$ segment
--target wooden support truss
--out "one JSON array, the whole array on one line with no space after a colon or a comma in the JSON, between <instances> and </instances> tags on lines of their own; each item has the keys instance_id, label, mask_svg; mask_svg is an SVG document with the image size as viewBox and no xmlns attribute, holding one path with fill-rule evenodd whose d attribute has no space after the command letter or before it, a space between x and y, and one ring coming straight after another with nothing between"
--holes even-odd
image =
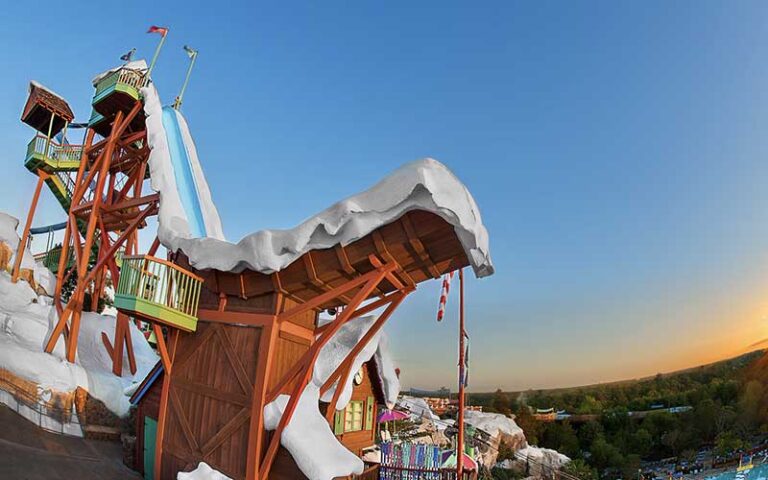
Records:
<instances>
[{"instance_id":1,"label":"wooden support truss","mask_svg":"<svg viewBox=\"0 0 768 480\"><path fill-rule=\"evenodd\" d=\"M292 308L277 316L275 323L278 330L291 318L321 306L334 299L349 299L341 313L331 322L314 330L317 337L308 350L266 395L259 410L253 413L259 417L258 425L263 426L263 406L274 400L284 391L290 391L290 398L279 423L269 442L265 455L260 462L250 456L258 457L261 448L249 449L249 473L248 478L266 480L268 476L280 444L281 435L293 416L299 400L310 380L320 351L347 322L380 308L386 307L374 324L359 342L353 348L321 388L321 395L338 383L328 410L328 417L332 418L342 388L351 374L351 368L357 356L371 339L376 335L407 295L415 289L414 285L402 283L394 276L399 267L395 261L382 262L375 256L371 256L370 261L375 266L374 270L349 280L343 285L333 288L323 285L325 292L302 304ZM384 279L396 286L398 290L362 305L378 288ZM311 260L307 266L311 269ZM320 282L314 282L319 288Z\"/></svg>"},{"instance_id":2,"label":"wooden support truss","mask_svg":"<svg viewBox=\"0 0 768 480\"><path fill-rule=\"evenodd\" d=\"M94 130L87 131L83 151L71 194L71 200L59 264L54 302L59 318L45 346L45 352L51 353L60 337L65 336L65 350L67 361L74 362L76 355L79 329L83 308L96 312L107 283L108 274L114 286L118 285L120 272L115 256L121 248L127 254L136 254L138 247L138 230L144 226L148 217L157 214L159 206L159 194L142 195L142 186L146 176L149 151L146 141L146 131L127 132L128 127L141 110L142 103L137 101L128 113L118 112L115 116L110 136L94 144ZM136 373L136 364L130 335L129 318L120 312L117 317L113 343L102 333L104 345L113 360L113 373L121 375L124 351L127 351L131 373ZM78 281L65 306L62 301L62 287L73 274ZM69 260L73 255L74 265L67 269ZM90 302L86 305L86 294L90 294Z\"/></svg>"}]
</instances>

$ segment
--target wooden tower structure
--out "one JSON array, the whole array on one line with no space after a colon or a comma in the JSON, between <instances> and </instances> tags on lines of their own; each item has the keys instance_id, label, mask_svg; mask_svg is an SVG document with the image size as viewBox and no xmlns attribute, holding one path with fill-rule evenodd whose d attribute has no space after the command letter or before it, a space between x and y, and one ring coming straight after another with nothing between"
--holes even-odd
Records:
<instances>
[{"instance_id":1,"label":"wooden tower structure","mask_svg":"<svg viewBox=\"0 0 768 480\"><path fill-rule=\"evenodd\" d=\"M158 212L159 194L142 192L144 180L148 177L148 150L143 107L140 90L148 81L145 70L125 66L103 74L96 83L92 105L94 109L81 145L69 145L64 136L60 142L53 141L53 136L66 129L73 116L65 100L33 82L21 120L41 132L46 128L46 136L38 133L29 145L25 166L39 177L20 245L26 245L43 182L47 183L67 215L63 241L58 254L57 281L54 302L59 318L44 350L51 353L62 334L66 339L66 359L71 362L75 361L80 321L83 311L97 311L108 277L117 285L119 281L123 254L138 254L138 230L146 225L146 219ZM114 340L102 338L113 359L113 372L119 376L122 372L123 352L127 351L131 371L135 373L136 367L128 327L129 318L121 312L118 316ZM74 289L65 302L62 296L62 286L72 278L76 279ZM16 279L23 252L20 247L13 274ZM158 248L159 242L154 243L151 254ZM50 119L45 126L46 115Z\"/></svg>"}]
</instances>

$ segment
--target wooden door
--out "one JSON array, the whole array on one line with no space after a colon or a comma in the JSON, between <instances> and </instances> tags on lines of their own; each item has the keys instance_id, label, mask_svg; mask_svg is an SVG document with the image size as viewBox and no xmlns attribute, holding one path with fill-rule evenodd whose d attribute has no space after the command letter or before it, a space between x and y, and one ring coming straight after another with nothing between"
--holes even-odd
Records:
<instances>
[{"instance_id":1,"label":"wooden door","mask_svg":"<svg viewBox=\"0 0 768 480\"><path fill-rule=\"evenodd\" d=\"M176 472L194 470L200 461L204 461L214 468L236 480L245 478L250 419L259 352L261 328L200 321L196 333L180 335L168 388L167 409L163 438L161 471L163 480L176 478Z\"/></svg>"},{"instance_id":2,"label":"wooden door","mask_svg":"<svg viewBox=\"0 0 768 480\"><path fill-rule=\"evenodd\" d=\"M143 448L144 478L147 480L154 480L154 475L155 451L156 447L157 425L157 420L144 416L144 423Z\"/></svg>"}]
</instances>

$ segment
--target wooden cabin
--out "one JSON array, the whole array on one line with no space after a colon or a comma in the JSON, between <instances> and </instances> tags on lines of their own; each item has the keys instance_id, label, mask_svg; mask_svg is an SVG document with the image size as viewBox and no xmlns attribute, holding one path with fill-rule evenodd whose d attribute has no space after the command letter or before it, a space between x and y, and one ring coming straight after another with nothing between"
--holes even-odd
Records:
<instances>
[{"instance_id":1,"label":"wooden cabin","mask_svg":"<svg viewBox=\"0 0 768 480\"><path fill-rule=\"evenodd\" d=\"M54 136L64 129L65 125L74 119L74 114L66 101L61 97L57 95L50 90L35 82L31 82L29 88L29 94L21 118L22 121L44 135L50 136Z\"/></svg>"},{"instance_id":2,"label":"wooden cabin","mask_svg":"<svg viewBox=\"0 0 768 480\"><path fill-rule=\"evenodd\" d=\"M379 376L374 359L364 364L360 371L356 372L353 381L353 392L350 402L344 410L335 412L333 420L333 430L339 441L351 451L359 456L362 454L363 449L373 446L376 442L377 420L380 407L387 404L383 393L382 380ZM327 409L327 404L323 404L320 410Z\"/></svg>"},{"instance_id":3,"label":"wooden cabin","mask_svg":"<svg viewBox=\"0 0 768 480\"><path fill-rule=\"evenodd\" d=\"M147 83L147 76L146 65L142 62L132 62L104 74L94 84L95 90L92 102L93 111L89 120L89 127L104 137L109 135L113 121L117 112L128 112L141 97L140 91ZM126 130L128 132L140 131L144 129L145 119L143 108L134 116Z\"/></svg>"},{"instance_id":4,"label":"wooden cabin","mask_svg":"<svg viewBox=\"0 0 768 480\"><path fill-rule=\"evenodd\" d=\"M198 319L193 329L171 328L157 339L165 369L158 413L155 479L173 479L179 471L191 471L201 460L233 479L296 478L297 468L290 454L279 445L281 433L309 379L319 350L346 321L384 308L372 330L378 330L417 284L470 264L453 226L436 214L415 209L348 245L309 251L280 271L267 274L247 269L237 272L195 269L181 250L172 257L175 272L188 272L191 278L200 281L198 310L191 313ZM267 431L264 426L263 408L284 392L292 397L276 431ZM173 292L177 286L191 284L178 276L174 282L159 283L166 293L152 297L172 310L186 292ZM355 450L362 448L374 434L340 433L341 440ZM318 327L319 311L340 306L344 308L332 323ZM338 379L351 377L349 356L320 391L325 391ZM146 284L143 268L138 276L121 275L121 283ZM141 312L123 309L123 313L157 323L163 319L145 318ZM335 425L333 414L326 415L330 424ZM117 292L132 292L120 285Z\"/></svg>"},{"instance_id":5,"label":"wooden cabin","mask_svg":"<svg viewBox=\"0 0 768 480\"><path fill-rule=\"evenodd\" d=\"M363 450L376 444L377 420L381 406L386 404L381 379L374 359L370 359L354 376L352 395L349 405L343 410L335 413L332 427L335 434L341 443L356 455L361 456ZM162 362L158 362L145 378L131 397L130 401L135 408L134 423L136 438L134 457L135 461L134 469L138 471L147 479L154 478L154 456L164 371L162 367ZM272 471L272 478L288 478L299 479L306 478L297 468L287 451L281 449ZM321 412L326 412L329 404L325 403L320 406Z\"/></svg>"}]
</instances>

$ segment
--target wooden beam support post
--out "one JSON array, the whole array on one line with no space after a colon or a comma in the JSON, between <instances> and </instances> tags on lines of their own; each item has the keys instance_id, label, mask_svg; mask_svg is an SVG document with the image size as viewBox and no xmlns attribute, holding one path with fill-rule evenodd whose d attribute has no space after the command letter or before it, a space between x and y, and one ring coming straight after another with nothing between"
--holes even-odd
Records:
<instances>
[{"instance_id":1,"label":"wooden beam support post","mask_svg":"<svg viewBox=\"0 0 768 480\"><path fill-rule=\"evenodd\" d=\"M267 479L279 446L281 434L292 417L295 410L312 374L315 362L321 349L350 318L354 311L371 293L386 275L390 271L395 268L397 264L389 264L373 271L374 275L359 277L366 278L366 282L355 295L349 305L311 347L299 362L303 366L304 370L293 391L279 423L275 431L260 469L259 478L263 480Z\"/></svg>"},{"instance_id":2,"label":"wooden beam support post","mask_svg":"<svg viewBox=\"0 0 768 480\"><path fill-rule=\"evenodd\" d=\"M15 283L18 281L22 260L26 249L32 223L41 191L44 182L49 176L46 172L39 170L37 171L38 179L29 210L21 239L16 251L12 273L12 282Z\"/></svg>"}]
</instances>

